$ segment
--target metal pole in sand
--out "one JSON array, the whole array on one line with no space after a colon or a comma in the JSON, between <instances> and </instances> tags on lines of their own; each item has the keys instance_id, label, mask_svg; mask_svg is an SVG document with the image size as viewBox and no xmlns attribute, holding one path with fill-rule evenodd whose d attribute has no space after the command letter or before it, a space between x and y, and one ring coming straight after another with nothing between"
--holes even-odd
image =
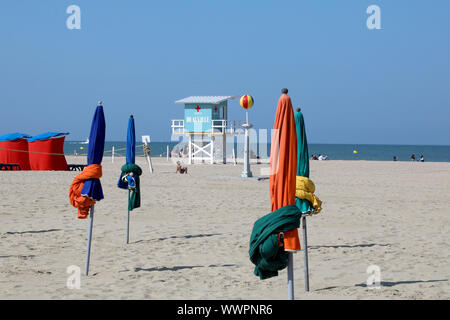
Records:
<instances>
[{"instance_id":1,"label":"metal pole in sand","mask_svg":"<svg viewBox=\"0 0 450 320\"><path fill-rule=\"evenodd\" d=\"M90 209L90 222L88 236L88 240L86 257L85 268L85 276L88 276L89 269L90 257L91 243L93 226L94 212L94 207L96 206L92 205Z\"/></svg>"},{"instance_id":2,"label":"metal pole in sand","mask_svg":"<svg viewBox=\"0 0 450 320\"><path fill-rule=\"evenodd\" d=\"M249 129L252 128L252 125L248 123L248 109L246 109L246 122L247 123L242 126L245 130L244 153L244 167L241 176L245 178L252 177L252 173L250 169L249 145Z\"/></svg>"},{"instance_id":3,"label":"metal pole in sand","mask_svg":"<svg viewBox=\"0 0 450 320\"><path fill-rule=\"evenodd\" d=\"M114 157L115 149L113 145L112 150L112 163L114 163Z\"/></svg>"},{"instance_id":4,"label":"metal pole in sand","mask_svg":"<svg viewBox=\"0 0 450 320\"><path fill-rule=\"evenodd\" d=\"M169 160L169 148L168 144L166 149L167 157L167 163Z\"/></svg>"},{"instance_id":5,"label":"metal pole in sand","mask_svg":"<svg viewBox=\"0 0 450 320\"><path fill-rule=\"evenodd\" d=\"M293 260L293 252L288 252L288 300L294 300L294 279Z\"/></svg>"},{"instance_id":6,"label":"metal pole in sand","mask_svg":"<svg viewBox=\"0 0 450 320\"><path fill-rule=\"evenodd\" d=\"M128 195L127 212L127 226L126 239L126 243L129 244L129 231L130 215L129 205L130 199L130 194L131 190L129 188L128 190Z\"/></svg>"},{"instance_id":7,"label":"metal pole in sand","mask_svg":"<svg viewBox=\"0 0 450 320\"><path fill-rule=\"evenodd\" d=\"M304 249L304 259L305 287L305 291L309 292L309 275L308 256L307 236L307 230L306 217L304 216L303 215L302 220L303 237Z\"/></svg>"}]
</instances>

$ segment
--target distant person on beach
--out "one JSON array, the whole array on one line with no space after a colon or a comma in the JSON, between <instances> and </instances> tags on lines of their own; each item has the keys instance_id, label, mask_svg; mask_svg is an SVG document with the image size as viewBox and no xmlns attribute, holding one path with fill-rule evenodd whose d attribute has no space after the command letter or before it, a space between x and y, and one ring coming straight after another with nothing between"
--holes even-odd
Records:
<instances>
[{"instance_id":1,"label":"distant person on beach","mask_svg":"<svg viewBox=\"0 0 450 320\"><path fill-rule=\"evenodd\" d=\"M398 161L398 160L397 156L394 156L393 159L393 161Z\"/></svg>"},{"instance_id":2,"label":"distant person on beach","mask_svg":"<svg viewBox=\"0 0 450 320\"><path fill-rule=\"evenodd\" d=\"M188 167L182 167L180 161L178 161L177 164L177 169L176 173L185 174L187 174L188 169L186 168Z\"/></svg>"},{"instance_id":3,"label":"distant person on beach","mask_svg":"<svg viewBox=\"0 0 450 320\"><path fill-rule=\"evenodd\" d=\"M424 162L424 157L422 154L420 157L420 162Z\"/></svg>"},{"instance_id":4,"label":"distant person on beach","mask_svg":"<svg viewBox=\"0 0 450 320\"><path fill-rule=\"evenodd\" d=\"M412 154L410 158L411 158L411 161L415 161L416 159L416 158L415 154Z\"/></svg>"},{"instance_id":5,"label":"distant person on beach","mask_svg":"<svg viewBox=\"0 0 450 320\"><path fill-rule=\"evenodd\" d=\"M318 160L317 156L314 155L314 153L311 157L311 160Z\"/></svg>"}]
</instances>

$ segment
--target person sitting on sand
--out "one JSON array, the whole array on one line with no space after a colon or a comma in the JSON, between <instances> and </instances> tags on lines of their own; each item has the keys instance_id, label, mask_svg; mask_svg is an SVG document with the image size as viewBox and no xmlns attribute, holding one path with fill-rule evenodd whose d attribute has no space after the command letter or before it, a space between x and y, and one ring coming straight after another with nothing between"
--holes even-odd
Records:
<instances>
[{"instance_id":1,"label":"person sitting on sand","mask_svg":"<svg viewBox=\"0 0 450 320\"><path fill-rule=\"evenodd\" d=\"M394 156L393 159L393 161L398 161L398 160L397 156Z\"/></svg>"},{"instance_id":2,"label":"person sitting on sand","mask_svg":"<svg viewBox=\"0 0 450 320\"><path fill-rule=\"evenodd\" d=\"M416 158L415 154L412 154L410 158L411 158L411 161L415 161L416 159Z\"/></svg>"},{"instance_id":3,"label":"person sitting on sand","mask_svg":"<svg viewBox=\"0 0 450 320\"><path fill-rule=\"evenodd\" d=\"M424 162L424 157L422 154L420 157L420 162Z\"/></svg>"},{"instance_id":4,"label":"person sitting on sand","mask_svg":"<svg viewBox=\"0 0 450 320\"><path fill-rule=\"evenodd\" d=\"M176 173L185 174L187 174L188 169L186 168L188 167L182 167L180 161L178 161L177 164L177 169Z\"/></svg>"}]
</instances>

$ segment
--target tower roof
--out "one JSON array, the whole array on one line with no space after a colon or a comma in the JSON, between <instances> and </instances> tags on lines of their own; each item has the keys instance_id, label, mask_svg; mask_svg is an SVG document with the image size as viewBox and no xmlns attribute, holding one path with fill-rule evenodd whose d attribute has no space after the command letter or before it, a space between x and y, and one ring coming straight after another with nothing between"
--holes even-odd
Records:
<instances>
[{"instance_id":1,"label":"tower roof","mask_svg":"<svg viewBox=\"0 0 450 320\"><path fill-rule=\"evenodd\" d=\"M233 99L237 97L235 96L191 96L174 102L177 104L182 104L197 103L214 104L218 104L227 100Z\"/></svg>"}]
</instances>

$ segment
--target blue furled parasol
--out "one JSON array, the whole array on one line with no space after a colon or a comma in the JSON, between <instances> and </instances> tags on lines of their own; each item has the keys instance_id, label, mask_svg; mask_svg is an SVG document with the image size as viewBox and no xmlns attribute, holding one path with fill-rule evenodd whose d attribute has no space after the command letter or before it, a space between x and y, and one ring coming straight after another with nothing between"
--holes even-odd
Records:
<instances>
[{"instance_id":1,"label":"blue furled parasol","mask_svg":"<svg viewBox=\"0 0 450 320\"><path fill-rule=\"evenodd\" d=\"M136 208L140 207L140 180L139 176L143 173L139 166L135 164L135 148L136 142L134 117L131 115L128 122L127 135L126 158L126 164L122 166L121 171L122 171L117 184L119 188L126 189L128 190L128 199L127 222L126 243L129 244L129 235L130 215L130 211Z\"/></svg>"},{"instance_id":2,"label":"blue furled parasol","mask_svg":"<svg viewBox=\"0 0 450 320\"><path fill-rule=\"evenodd\" d=\"M96 164L101 164L104 151L105 135L106 126L102 103L100 100L96 109L92 122L89 141L87 160L87 165ZM84 183L81 194L90 198L96 201L99 201L104 198L101 184L99 179L87 179ZM85 275L88 275L90 259L90 251L93 225L94 211L94 204L90 209L90 220L85 268Z\"/></svg>"},{"instance_id":3,"label":"blue furled parasol","mask_svg":"<svg viewBox=\"0 0 450 320\"><path fill-rule=\"evenodd\" d=\"M88 150L87 159L87 165L96 164L101 164L103 156L104 151L105 137L105 133L106 127L104 114L103 109L102 102L99 102L94 115L91 127ZM81 194L90 198L96 201L98 201L104 198L101 184L99 179L90 179L85 181L82 189Z\"/></svg>"},{"instance_id":4,"label":"blue furled parasol","mask_svg":"<svg viewBox=\"0 0 450 320\"><path fill-rule=\"evenodd\" d=\"M126 163L129 164L135 164L135 149L136 145L135 128L134 118L133 115L131 115L128 122L127 136L126 157Z\"/></svg>"}]
</instances>

